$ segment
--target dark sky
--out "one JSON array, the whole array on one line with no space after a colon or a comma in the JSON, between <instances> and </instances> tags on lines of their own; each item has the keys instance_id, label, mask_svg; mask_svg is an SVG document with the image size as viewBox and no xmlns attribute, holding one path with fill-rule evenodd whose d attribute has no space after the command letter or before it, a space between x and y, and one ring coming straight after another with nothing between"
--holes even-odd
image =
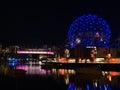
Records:
<instances>
[{"instance_id":1,"label":"dark sky","mask_svg":"<svg viewBox=\"0 0 120 90\"><path fill-rule=\"evenodd\" d=\"M1 23L0 32L0 40L2 44L14 44L29 45L27 44L33 45L48 44L52 45L56 45L63 44L64 42L67 38L67 33L69 29L71 23L78 17L84 14L89 14L87 13L95 14L101 17L106 20L109 25L111 29L112 34L112 38L118 38L120 34L119 32L120 28L120 6L118 2L111 2L108 0L103 1L95 0L82 0L74 1L76 0L70 1L70 0L67 2L54 2L41 3L39 8L28 8L30 7L24 8L9 8L5 9L3 8L0 12L5 14L1 14L0 20L2 24Z\"/></svg>"}]
</instances>

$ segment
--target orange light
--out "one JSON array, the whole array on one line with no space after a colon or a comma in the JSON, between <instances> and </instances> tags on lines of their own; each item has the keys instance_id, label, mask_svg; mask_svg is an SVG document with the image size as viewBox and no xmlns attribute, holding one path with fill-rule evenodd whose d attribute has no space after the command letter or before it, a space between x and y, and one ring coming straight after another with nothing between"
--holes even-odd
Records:
<instances>
[{"instance_id":1,"label":"orange light","mask_svg":"<svg viewBox=\"0 0 120 90\"><path fill-rule=\"evenodd\" d=\"M65 70L64 69L60 69L59 71L60 75L65 75Z\"/></svg>"},{"instance_id":2,"label":"orange light","mask_svg":"<svg viewBox=\"0 0 120 90\"><path fill-rule=\"evenodd\" d=\"M67 59L65 58L61 58L60 61L63 62L67 62Z\"/></svg>"},{"instance_id":3,"label":"orange light","mask_svg":"<svg viewBox=\"0 0 120 90\"><path fill-rule=\"evenodd\" d=\"M110 61L111 62L115 62L118 61L114 58L111 58Z\"/></svg>"},{"instance_id":4,"label":"orange light","mask_svg":"<svg viewBox=\"0 0 120 90\"><path fill-rule=\"evenodd\" d=\"M115 76L120 75L120 73L118 72L111 71L109 72L111 76Z\"/></svg>"}]
</instances>

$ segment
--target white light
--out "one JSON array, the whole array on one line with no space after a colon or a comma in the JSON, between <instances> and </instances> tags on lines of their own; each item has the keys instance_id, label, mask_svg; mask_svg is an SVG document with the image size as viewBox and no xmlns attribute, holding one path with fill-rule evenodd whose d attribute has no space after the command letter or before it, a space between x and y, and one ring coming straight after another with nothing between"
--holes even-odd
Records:
<instances>
[{"instance_id":1,"label":"white light","mask_svg":"<svg viewBox=\"0 0 120 90\"><path fill-rule=\"evenodd\" d=\"M80 38L77 38L76 41L78 45L81 41Z\"/></svg>"}]
</instances>

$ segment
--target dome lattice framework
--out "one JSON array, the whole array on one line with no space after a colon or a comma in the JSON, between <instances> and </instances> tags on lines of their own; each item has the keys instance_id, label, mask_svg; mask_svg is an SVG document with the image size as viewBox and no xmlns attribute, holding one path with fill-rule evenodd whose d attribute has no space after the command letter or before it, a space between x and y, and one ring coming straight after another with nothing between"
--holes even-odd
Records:
<instances>
[{"instance_id":1,"label":"dome lattice framework","mask_svg":"<svg viewBox=\"0 0 120 90\"><path fill-rule=\"evenodd\" d=\"M95 15L89 14L81 16L74 20L69 29L68 34L68 38L70 45L71 46L73 47L77 45L84 46L90 46L105 47L109 47L110 38L111 36L111 32L109 26L105 20L102 19L104 18L101 18Z\"/></svg>"}]
</instances>

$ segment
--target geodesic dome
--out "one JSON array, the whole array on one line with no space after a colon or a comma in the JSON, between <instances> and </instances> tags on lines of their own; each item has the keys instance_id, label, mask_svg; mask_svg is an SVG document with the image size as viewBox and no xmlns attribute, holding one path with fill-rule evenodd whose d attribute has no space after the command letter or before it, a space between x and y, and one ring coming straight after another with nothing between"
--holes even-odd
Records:
<instances>
[{"instance_id":1,"label":"geodesic dome","mask_svg":"<svg viewBox=\"0 0 120 90\"><path fill-rule=\"evenodd\" d=\"M105 47L109 47L110 38L111 36L111 32L109 26L106 21L102 18L92 14L86 14L88 15L84 15L79 17L73 21L69 29L68 34L68 39L71 47L72 45L73 47L77 45L84 46L90 46Z\"/></svg>"}]
</instances>

